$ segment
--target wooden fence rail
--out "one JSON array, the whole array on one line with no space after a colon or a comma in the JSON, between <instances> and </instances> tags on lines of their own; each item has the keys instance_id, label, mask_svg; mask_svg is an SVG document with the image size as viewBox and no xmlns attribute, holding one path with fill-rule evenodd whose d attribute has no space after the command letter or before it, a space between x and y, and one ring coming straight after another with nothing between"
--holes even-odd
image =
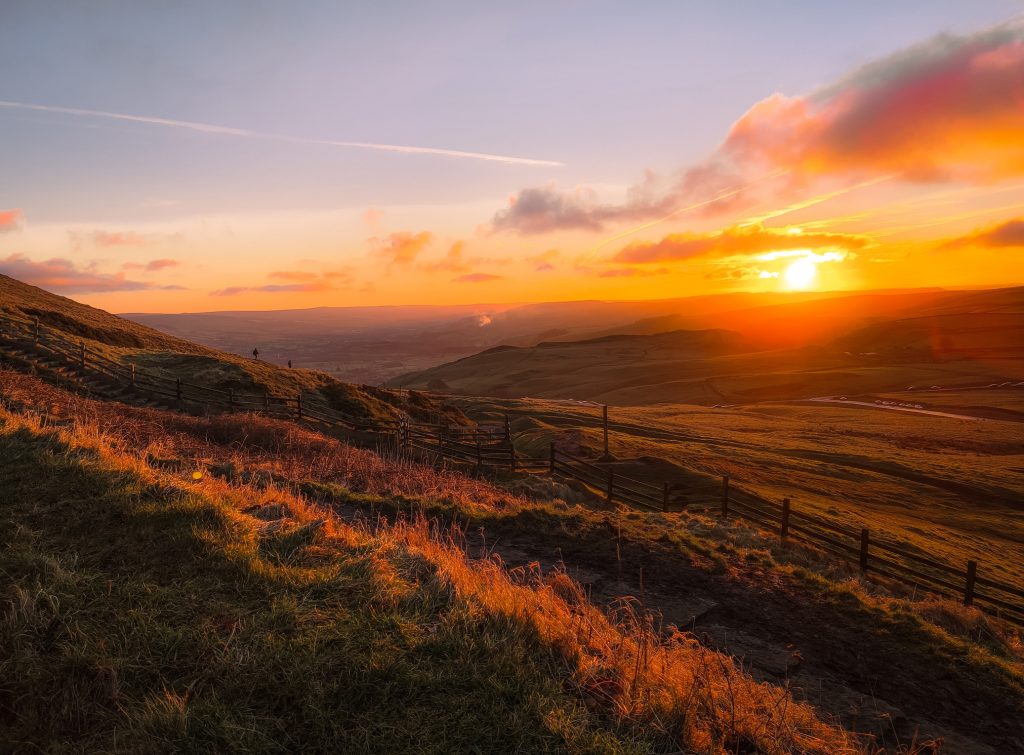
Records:
<instances>
[{"instance_id":1,"label":"wooden fence rail","mask_svg":"<svg viewBox=\"0 0 1024 755\"><path fill-rule=\"evenodd\" d=\"M355 417L304 400L301 393L295 396L241 393L194 384L123 364L38 322L0 311L0 339L48 353L67 366L137 392L172 401L182 410L198 407L203 410L254 411L390 441L397 450L426 457L515 473L544 474L580 483L612 503L619 503L652 511L667 511L679 502L678 492L666 482L656 483L624 476L612 464L590 461L558 450L552 442L547 458L525 456L517 452L507 418L504 426L448 426L442 423L412 422L406 417L396 420ZM805 542L857 567L866 577L875 575L944 597L954 599L1024 627L1024 589L983 575L978 562L970 559L961 570L902 543L893 543L869 531L798 509L788 498L778 504L736 487L728 477L721 478L721 517L737 516L777 535L783 544L793 540Z\"/></svg>"}]
</instances>

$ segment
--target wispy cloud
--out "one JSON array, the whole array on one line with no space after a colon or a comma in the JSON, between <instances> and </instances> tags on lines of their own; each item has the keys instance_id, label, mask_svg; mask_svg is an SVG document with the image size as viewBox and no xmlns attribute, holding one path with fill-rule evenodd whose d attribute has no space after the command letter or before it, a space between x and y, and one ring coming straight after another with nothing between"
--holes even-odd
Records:
<instances>
[{"instance_id":1,"label":"wispy cloud","mask_svg":"<svg viewBox=\"0 0 1024 755\"><path fill-rule=\"evenodd\" d=\"M488 161L510 164L555 167L562 167L564 163L556 161L515 156L439 148L354 141L303 138L197 122L79 108L0 100L0 107L16 109L56 113L83 117L107 119L195 131L208 134L291 143L371 150L410 154L417 154Z\"/></svg>"},{"instance_id":2,"label":"wispy cloud","mask_svg":"<svg viewBox=\"0 0 1024 755\"><path fill-rule=\"evenodd\" d=\"M23 254L14 254L0 260L0 273L48 290L60 293L102 293L122 291L157 290L182 290L182 286L159 286L152 283L128 279L123 273L110 274L99 272L94 265L79 267L71 260L60 258L54 258L42 261L33 261Z\"/></svg>"},{"instance_id":3,"label":"wispy cloud","mask_svg":"<svg viewBox=\"0 0 1024 755\"><path fill-rule=\"evenodd\" d=\"M1024 218L1019 218L990 227L977 230L971 233L946 243L943 248L957 248L967 246L994 247L1019 247L1024 248Z\"/></svg>"},{"instance_id":4,"label":"wispy cloud","mask_svg":"<svg viewBox=\"0 0 1024 755\"><path fill-rule=\"evenodd\" d=\"M154 272L170 268L179 266L180 262L173 259L157 259L146 263L126 263L121 267L126 270L141 270L150 272Z\"/></svg>"},{"instance_id":5,"label":"wispy cloud","mask_svg":"<svg viewBox=\"0 0 1024 755\"><path fill-rule=\"evenodd\" d=\"M650 268L628 267L626 268L614 268L605 270L599 273L597 277L608 278L642 277L667 274L671 271L667 268Z\"/></svg>"},{"instance_id":6,"label":"wispy cloud","mask_svg":"<svg viewBox=\"0 0 1024 755\"><path fill-rule=\"evenodd\" d=\"M332 286L322 281L287 284L270 284L259 286L238 286L212 291L210 295L221 297L233 296L248 292L263 293L299 293L320 292L330 290Z\"/></svg>"}]
</instances>

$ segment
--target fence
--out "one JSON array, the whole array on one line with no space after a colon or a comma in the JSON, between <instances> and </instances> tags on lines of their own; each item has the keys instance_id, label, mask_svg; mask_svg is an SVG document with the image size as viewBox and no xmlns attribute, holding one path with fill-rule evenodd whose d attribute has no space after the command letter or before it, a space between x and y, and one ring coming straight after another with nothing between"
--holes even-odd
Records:
<instances>
[{"instance_id":1,"label":"fence","mask_svg":"<svg viewBox=\"0 0 1024 755\"><path fill-rule=\"evenodd\" d=\"M968 559L964 569L957 569L905 544L893 542L872 534L868 528L854 528L811 513L796 510L788 497L780 505L734 488L727 476L722 478L721 509L722 518L735 515L776 533L783 544L791 539L806 542L840 559L856 565L864 576L876 575L943 597L956 600L1002 618L1024 627L1024 589L979 575L979 563Z\"/></svg>"},{"instance_id":2,"label":"fence","mask_svg":"<svg viewBox=\"0 0 1024 755\"><path fill-rule=\"evenodd\" d=\"M181 409L197 408L257 412L324 426L377 441L389 438L398 449L426 457L517 473L545 474L582 483L611 504L619 503L654 511L666 511L685 502L686 489L632 478L616 472L611 464L595 463L558 450L553 442L546 457L531 457L517 453L507 417L504 426L449 426L442 423L413 423L406 417L396 420L350 416L296 396L236 393L151 374L113 360L91 348L35 321L0 312L0 339L47 352L83 374L91 373L112 384L174 402ZM1024 589L980 575L978 562L970 560L962 571L904 545L875 536L866 528L859 529L795 509L788 498L778 504L734 486L726 476L721 483L721 517L735 515L777 534L783 544L791 539L806 542L842 560L855 564L865 576L875 575L951 599L956 599L1024 627ZM607 413L604 419L607 458Z\"/></svg>"}]
</instances>

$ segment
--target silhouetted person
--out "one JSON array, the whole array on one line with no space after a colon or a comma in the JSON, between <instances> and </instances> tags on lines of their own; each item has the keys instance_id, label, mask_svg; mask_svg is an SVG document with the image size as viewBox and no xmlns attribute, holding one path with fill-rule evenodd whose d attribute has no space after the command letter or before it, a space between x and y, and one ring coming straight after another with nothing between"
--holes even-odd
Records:
<instances>
[{"instance_id":1,"label":"silhouetted person","mask_svg":"<svg viewBox=\"0 0 1024 755\"><path fill-rule=\"evenodd\" d=\"M292 367L292 361L289 359L287 363L288 368L291 369Z\"/></svg>"},{"instance_id":2,"label":"silhouetted person","mask_svg":"<svg viewBox=\"0 0 1024 755\"><path fill-rule=\"evenodd\" d=\"M259 360L259 352L258 348L254 348L252 353L255 360Z\"/></svg>"}]
</instances>

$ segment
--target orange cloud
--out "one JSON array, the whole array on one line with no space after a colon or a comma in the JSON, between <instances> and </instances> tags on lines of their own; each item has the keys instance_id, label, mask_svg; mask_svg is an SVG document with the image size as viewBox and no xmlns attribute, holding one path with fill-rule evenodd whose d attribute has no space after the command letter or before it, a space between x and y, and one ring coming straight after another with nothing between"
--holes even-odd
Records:
<instances>
[{"instance_id":1,"label":"orange cloud","mask_svg":"<svg viewBox=\"0 0 1024 755\"><path fill-rule=\"evenodd\" d=\"M502 278L503 276L492 274L479 272L477 273L472 273L459 276L453 279L453 282L468 283L477 283L494 281Z\"/></svg>"},{"instance_id":2,"label":"orange cloud","mask_svg":"<svg viewBox=\"0 0 1024 755\"><path fill-rule=\"evenodd\" d=\"M462 272L471 269L472 265L463 255L465 248L465 243L461 240L455 242L450 248L445 257L437 262L426 265L425 269L432 272L437 271Z\"/></svg>"},{"instance_id":3,"label":"orange cloud","mask_svg":"<svg viewBox=\"0 0 1024 755\"><path fill-rule=\"evenodd\" d=\"M719 256L764 253L800 249L837 249L852 251L864 248L872 243L868 237L838 233L791 233L784 229L768 229L756 224L748 227L733 227L716 233L706 234L685 233L668 235L656 242L634 242L625 247L613 257L614 262L634 264L647 264L661 262L678 261L700 256L713 255Z\"/></svg>"},{"instance_id":4,"label":"orange cloud","mask_svg":"<svg viewBox=\"0 0 1024 755\"><path fill-rule=\"evenodd\" d=\"M179 266L181 262L171 259L156 259L144 264L140 263L127 263L122 266L123 269L142 270L153 272L173 267Z\"/></svg>"},{"instance_id":5,"label":"orange cloud","mask_svg":"<svg viewBox=\"0 0 1024 755\"><path fill-rule=\"evenodd\" d=\"M395 264L404 266L412 263L416 257L434 238L432 233L425 231L415 234L408 232L399 232L393 233L382 239L374 238L369 241L375 253L385 258L389 264Z\"/></svg>"},{"instance_id":6,"label":"orange cloud","mask_svg":"<svg viewBox=\"0 0 1024 755\"><path fill-rule=\"evenodd\" d=\"M151 283L127 279L123 273L109 274L98 272L93 265L82 268L77 267L71 260L56 258L37 262L30 260L25 254L14 254L4 259L0 259L0 273L54 292L67 293L91 293L156 289L163 290L182 290L182 286L157 286Z\"/></svg>"},{"instance_id":7,"label":"orange cloud","mask_svg":"<svg viewBox=\"0 0 1024 755\"><path fill-rule=\"evenodd\" d=\"M19 228L24 218L24 212L20 209L13 209L11 210L0 210L0 232L6 232L15 230Z\"/></svg>"},{"instance_id":8,"label":"orange cloud","mask_svg":"<svg viewBox=\"0 0 1024 755\"><path fill-rule=\"evenodd\" d=\"M1001 224L984 229L977 230L972 233L946 243L942 248L957 248L967 246L1002 247L1024 247L1024 218L1011 220Z\"/></svg>"},{"instance_id":9,"label":"orange cloud","mask_svg":"<svg viewBox=\"0 0 1024 755\"><path fill-rule=\"evenodd\" d=\"M732 161L788 170L800 176L894 174L910 181L967 180L986 181L1024 174L1024 24L1017 22L968 37L942 36L867 66L820 94L793 98L775 95L759 102L734 124L720 152Z\"/></svg>"}]
</instances>

